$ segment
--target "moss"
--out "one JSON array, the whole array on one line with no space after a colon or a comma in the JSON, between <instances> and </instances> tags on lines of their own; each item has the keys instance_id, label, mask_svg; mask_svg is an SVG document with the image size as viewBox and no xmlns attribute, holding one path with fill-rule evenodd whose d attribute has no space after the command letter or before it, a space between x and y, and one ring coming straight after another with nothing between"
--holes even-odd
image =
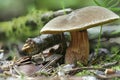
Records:
<instances>
[{"instance_id":1,"label":"moss","mask_svg":"<svg viewBox=\"0 0 120 80\"><path fill-rule=\"evenodd\" d=\"M47 11L32 10L34 11L31 11L28 15L12 19L11 21L1 22L0 23L1 30L4 31L7 37L6 41L8 39L12 41L19 40L23 41L27 39L29 37L34 37L38 35L39 35L39 30L42 28L43 24L41 20L40 21L40 16L45 12Z\"/></svg>"},{"instance_id":2,"label":"moss","mask_svg":"<svg viewBox=\"0 0 120 80\"><path fill-rule=\"evenodd\" d=\"M76 76L81 76L92 75L92 73L88 70L83 70L83 71L76 74Z\"/></svg>"}]
</instances>

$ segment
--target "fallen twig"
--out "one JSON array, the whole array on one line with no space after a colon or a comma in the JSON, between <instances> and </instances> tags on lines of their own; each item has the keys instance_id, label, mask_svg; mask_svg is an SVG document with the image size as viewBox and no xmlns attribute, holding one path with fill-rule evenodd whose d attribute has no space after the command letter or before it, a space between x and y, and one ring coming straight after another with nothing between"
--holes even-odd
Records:
<instances>
[{"instance_id":1,"label":"fallen twig","mask_svg":"<svg viewBox=\"0 0 120 80\"><path fill-rule=\"evenodd\" d=\"M67 9L55 11L56 12L48 12L42 15L41 18L42 21L47 22L52 19L58 16L64 15L69 13L73 11L71 8L67 8Z\"/></svg>"},{"instance_id":2,"label":"fallen twig","mask_svg":"<svg viewBox=\"0 0 120 80\"><path fill-rule=\"evenodd\" d=\"M116 71L116 73L115 74L105 75L105 73L103 72L99 72L103 74L98 74L98 73L94 71L90 71L99 78L102 79L107 79L116 78L116 77L120 78L120 71Z\"/></svg>"},{"instance_id":3,"label":"fallen twig","mask_svg":"<svg viewBox=\"0 0 120 80\"><path fill-rule=\"evenodd\" d=\"M42 73L45 72L49 74L49 72L53 71L53 68L50 68L49 67L54 64L56 64L54 63L62 57L63 56L58 54L54 54L52 55L45 60L49 59L48 60L50 61L46 64L45 63L45 67L44 65L40 70L35 73L36 74ZM47 69L48 67L49 69Z\"/></svg>"},{"instance_id":4,"label":"fallen twig","mask_svg":"<svg viewBox=\"0 0 120 80\"><path fill-rule=\"evenodd\" d=\"M68 71L70 75L74 75L75 74L78 72L85 70L102 70L102 71L106 69L104 68L100 68L88 67L82 67L80 68L75 68L69 71Z\"/></svg>"},{"instance_id":5,"label":"fallen twig","mask_svg":"<svg viewBox=\"0 0 120 80\"><path fill-rule=\"evenodd\" d=\"M114 66L120 63L119 61L114 61L116 62L107 63L102 65L103 68L106 68Z\"/></svg>"},{"instance_id":6,"label":"fallen twig","mask_svg":"<svg viewBox=\"0 0 120 80\"><path fill-rule=\"evenodd\" d=\"M108 63L103 65L100 67L85 67L75 68L71 70L70 70L67 72L71 75L77 74L75 73L85 70L94 70L105 71L107 67L108 68L114 66L120 63L118 62L120 61L116 61L114 62Z\"/></svg>"}]
</instances>

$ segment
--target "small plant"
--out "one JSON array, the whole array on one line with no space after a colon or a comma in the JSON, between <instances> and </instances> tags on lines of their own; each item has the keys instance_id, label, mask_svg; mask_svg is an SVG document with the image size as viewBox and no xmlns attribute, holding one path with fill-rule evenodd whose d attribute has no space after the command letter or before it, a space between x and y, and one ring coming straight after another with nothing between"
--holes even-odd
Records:
<instances>
[{"instance_id":1,"label":"small plant","mask_svg":"<svg viewBox=\"0 0 120 80\"><path fill-rule=\"evenodd\" d=\"M98 39L97 48L96 47L95 51L97 55L99 49L101 46L100 39L101 41L102 30L102 26L101 24L100 31Z\"/></svg>"},{"instance_id":2,"label":"small plant","mask_svg":"<svg viewBox=\"0 0 120 80\"><path fill-rule=\"evenodd\" d=\"M120 7L117 6L120 4L120 0L92 0L99 6L101 6L109 9L115 12L116 12L120 11Z\"/></svg>"},{"instance_id":3,"label":"small plant","mask_svg":"<svg viewBox=\"0 0 120 80\"><path fill-rule=\"evenodd\" d=\"M11 21L0 22L1 30L3 30L5 33L7 39L4 39L7 40L8 39L10 41L14 41L12 42L16 41L16 39L21 41L25 41L28 37L31 37L39 35L39 30L37 29L40 29L42 27L43 23L40 19L40 16L46 11L41 10L43 11L35 10L33 11L30 13L29 13L25 16L20 17L12 19Z\"/></svg>"},{"instance_id":4,"label":"small plant","mask_svg":"<svg viewBox=\"0 0 120 80\"><path fill-rule=\"evenodd\" d=\"M104 7L109 9L115 12L116 12L120 11L120 7L117 6L120 4L120 0L93 0L96 4L96 5ZM100 32L98 40L97 48L95 49L96 55L98 52L98 50L101 46L100 42L102 31L102 27L101 25Z\"/></svg>"},{"instance_id":5,"label":"small plant","mask_svg":"<svg viewBox=\"0 0 120 80\"><path fill-rule=\"evenodd\" d=\"M92 75L90 71L88 70L83 70L83 71L76 74L76 76L83 76L88 75Z\"/></svg>"}]
</instances>

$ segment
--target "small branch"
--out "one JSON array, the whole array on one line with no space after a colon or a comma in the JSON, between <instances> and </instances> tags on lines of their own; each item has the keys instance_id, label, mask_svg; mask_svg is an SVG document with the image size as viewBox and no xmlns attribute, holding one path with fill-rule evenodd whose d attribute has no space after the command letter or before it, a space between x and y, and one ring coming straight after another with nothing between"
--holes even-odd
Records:
<instances>
[{"instance_id":1,"label":"small branch","mask_svg":"<svg viewBox=\"0 0 120 80\"><path fill-rule=\"evenodd\" d=\"M68 9L64 9L53 12L48 12L44 14L41 16L41 20L46 23L47 22L52 19L58 16L64 15L69 13L73 11L71 8L66 8Z\"/></svg>"},{"instance_id":2,"label":"small branch","mask_svg":"<svg viewBox=\"0 0 120 80\"><path fill-rule=\"evenodd\" d=\"M108 64L103 64L102 67L105 68L111 67L116 65L119 64L119 61L114 61L116 62L106 63Z\"/></svg>"},{"instance_id":3,"label":"small branch","mask_svg":"<svg viewBox=\"0 0 120 80\"><path fill-rule=\"evenodd\" d=\"M80 68L75 68L69 71L68 71L70 75L74 75L75 74L78 72L85 70L102 70L102 71L106 69L104 68L100 68L88 67L82 67Z\"/></svg>"},{"instance_id":4,"label":"small branch","mask_svg":"<svg viewBox=\"0 0 120 80\"><path fill-rule=\"evenodd\" d=\"M102 79L109 79L119 77L120 79L120 71L116 71L116 73L115 74L105 75L104 73L102 74L97 74L96 72L92 71L91 72L99 78Z\"/></svg>"},{"instance_id":5,"label":"small branch","mask_svg":"<svg viewBox=\"0 0 120 80\"><path fill-rule=\"evenodd\" d=\"M85 70L92 70L105 71L106 69L106 68L117 65L118 63L119 65L119 61L115 61L117 62L113 62L111 63L105 64L100 67L94 68L96 67L85 67L75 68L67 72L71 75L73 75L77 73L78 72Z\"/></svg>"}]
</instances>

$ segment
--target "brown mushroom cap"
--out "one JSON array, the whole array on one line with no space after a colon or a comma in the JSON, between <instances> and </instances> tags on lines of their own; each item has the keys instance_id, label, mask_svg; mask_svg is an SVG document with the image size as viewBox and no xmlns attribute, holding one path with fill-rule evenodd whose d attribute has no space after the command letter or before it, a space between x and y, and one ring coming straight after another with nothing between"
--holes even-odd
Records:
<instances>
[{"instance_id":1,"label":"brown mushroom cap","mask_svg":"<svg viewBox=\"0 0 120 80\"><path fill-rule=\"evenodd\" d=\"M76 30L78 31L86 29L97 26L98 25L107 23L120 18L119 17L118 15L117 15L111 11L103 7L95 6L90 6L88 7L83 8L79 9L78 9L67 15L59 16L55 18L50 21L42 28L41 33L56 33L68 31L76 31Z\"/></svg>"}]
</instances>

